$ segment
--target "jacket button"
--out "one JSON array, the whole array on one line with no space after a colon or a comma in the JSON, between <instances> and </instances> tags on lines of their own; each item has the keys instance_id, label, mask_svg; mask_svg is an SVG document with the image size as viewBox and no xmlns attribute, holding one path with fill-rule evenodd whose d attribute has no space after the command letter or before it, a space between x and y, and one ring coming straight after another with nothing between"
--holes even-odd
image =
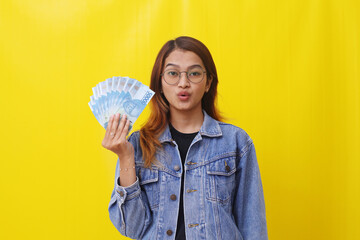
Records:
<instances>
[{"instance_id":1,"label":"jacket button","mask_svg":"<svg viewBox=\"0 0 360 240\"><path fill-rule=\"evenodd\" d=\"M172 230L167 230L167 232L166 232L168 236L171 236L173 232Z\"/></svg>"},{"instance_id":2,"label":"jacket button","mask_svg":"<svg viewBox=\"0 0 360 240\"><path fill-rule=\"evenodd\" d=\"M230 167L228 166L225 167L226 172L230 172Z\"/></svg>"},{"instance_id":3,"label":"jacket button","mask_svg":"<svg viewBox=\"0 0 360 240\"><path fill-rule=\"evenodd\" d=\"M122 198L124 196L124 192L123 191L119 191L121 192L119 193Z\"/></svg>"},{"instance_id":4,"label":"jacket button","mask_svg":"<svg viewBox=\"0 0 360 240\"><path fill-rule=\"evenodd\" d=\"M177 198L175 194L172 194L170 197L171 200L175 201Z\"/></svg>"},{"instance_id":5,"label":"jacket button","mask_svg":"<svg viewBox=\"0 0 360 240\"><path fill-rule=\"evenodd\" d=\"M179 171L180 170L180 166L179 165L175 165L174 168L175 171Z\"/></svg>"}]
</instances>

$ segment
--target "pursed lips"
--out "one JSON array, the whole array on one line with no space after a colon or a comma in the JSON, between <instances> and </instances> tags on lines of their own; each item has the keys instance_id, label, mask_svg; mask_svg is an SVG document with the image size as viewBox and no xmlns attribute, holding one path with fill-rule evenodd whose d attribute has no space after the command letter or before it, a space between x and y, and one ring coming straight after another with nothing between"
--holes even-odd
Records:
<instances>
[{"instance_id":1,"label":"pursed lips","mask_svg":"<svg viewBox=\"0 0 360 240\"><path fill-rule=\"evenodd\" d=\"M182 101L185 101L189 99L190 95L189 93L185 91L182 91L177 94L178 98Z\"/></svg>"},{"instance_id":2,"label":"pursed lips","mask_svg":"<svg viewBox=\"0 0 360 240\"><path fill-rule=\"evenodd\" d=\"M180 92L176 95L181 96L187 96L191 95L187 92L183 91L181 92Z\"/></svg>"}]
</instances>

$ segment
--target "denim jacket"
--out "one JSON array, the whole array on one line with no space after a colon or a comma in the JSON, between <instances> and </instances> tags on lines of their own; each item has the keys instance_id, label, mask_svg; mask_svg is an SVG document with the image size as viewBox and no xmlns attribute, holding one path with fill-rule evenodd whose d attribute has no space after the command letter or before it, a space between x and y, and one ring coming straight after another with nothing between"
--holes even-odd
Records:
<instances>
[{"instance_id":1,"label":"denim jacket","mask_svg":"<svg viewBox=\"0 0 360 240\"><path fill-rule=\"evenodd\" d=\"M117 163L115 177L115 185L109 205L109 213L111 221L121 234L134 239L175 239L179 206L179 198L182 172L184 171L184 191L183 196L186 239L229 240L263 240L268 239L265 213L265 208L262 185L253 141L244 130L235 126L214 120L204 110L204 122L199 132L190 145L183 168L176 141L172 140L168 125L159 138L164 150L156 154L157 164L145 169L139 142L139 132L135 132L127 139L134 145L135 157L136 183L124 188L118 184L119 172L119 160Z\"/></svg>"}]
</instances>

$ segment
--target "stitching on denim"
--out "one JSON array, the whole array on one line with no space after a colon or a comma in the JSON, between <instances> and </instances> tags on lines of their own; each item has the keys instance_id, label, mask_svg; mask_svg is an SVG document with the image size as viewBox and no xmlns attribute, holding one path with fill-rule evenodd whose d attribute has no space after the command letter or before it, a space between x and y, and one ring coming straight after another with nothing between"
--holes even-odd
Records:
<instances>
[{"instance_id":1,"label":"stitching on denim","mask_svg":"<svg viewBox=\"0 0 360 240\"><path fill-rule=\"evenodd\" d=\"M158 170L160 170L169 174L176 177L180 178L181 177L181 173L176 173L170 169L166 168L167 167L163 167Z\"/></svg>"},{"instance_id":2,"label":"stitching on denim","mask_svg":"<svg viewBox=\"0 0 360 240\"><path fill-rule=\"evenodd\" d=\"M154 210L159 208L159 203L153 204L155 205L150 205L150 204L149 202L149 206L151 210Z\"/></svg>"},{"instance_id":3,"label":"stitching on denim","mask_svg":"<svg viewBox=\"0 0 360 240\"><path fill-rule=\"evenodd\" d=\"M210 200L210 201L219 203L223 204L223 205L228 203L231 199L232 195L232 192L226 199L222 199L218 198L217 193L217 186L216 181L217 183L215 176L218 176L213 174L212 174L208 174L210 175L205 177L209 177L209 182L210 186L209 187L210 189L214 189L214 193L215 197L209 196L210 195L206 194L206 199ZM230 179L230 175L228 176L220 175L228 179ZM234 174L236 172L236 168L232 170ZM213 186L210 185L213 184Z\"/></svg>"},{"instance_id":4,"label":"stitching on denim","mask_svg":"<svg viewBox=\"0 0 360 240\"><path fill-rule=\"evenodd\" d=\"M127 194L126 200L131 200L140 195L141 191L140 187L139 190L138 188L135 192L128 195Z\"/></svg>"},{"instance_id":5,"label":"stitching on denim","mask_svg":"<svg viewBox=\"0 0 360 240\"><path fill-rule=\"evenodd\" d=\"M248 152L251 147L252 144L253 146L253 142L250 138L245 146L240 150L241 155L240 153L240 157L242 157Z\"/></svg>"},{"instance_id":6,"label":"stitching on denim","mask_svg":"<svg viewBox=\"0 0 360 240\"><path fill-rule=\"evenodd\" d=\"M139 184L142 185L143 185L154 182L158 182L159 176L158 178L159 172L158 174L158 169L150 170L151 169L146 169L142 171L141 172L141 168L140 171L139 169L140 173L141 174L137 174L140 175L139 180ZM143 172L145 171L149 171L151 172L147 174L144 180L144 178Z\"/></svg>"},{"instance_id":7,"label":"stitching on denim","mask_svg":"<svg viewBox=\"0 0 360 240\"><path fill-rule=\"evenodd\" d=\"M228 198L224 199L224 200L211 197L206 196L206 200L207 199L212 202L216 203L220 203L223 204L223 205L228 203L231 199L231 194Z\"/></svg>"},{"instance_id":8,"label":"stitching on denim","mask_svg":"<svg viewBox=\"0 0 360 240\"><path fill-rule=\"evenodd\" d=\"M142 198L140 196L140 202L143 210L146 216L147 212ZM145 233L144 229L146 226L146 225L145 223L141 232L143 234L141 234L139 239L143 239L142 238ZM146 217L145 218L146 220Z\"/></svg>"},{"instance_id":9,"label":"stitching on denim","mask_svg":"<svg viewBox=\"0 0 360 240\"><path fill-rule=\"evenodd\" d=\"M192 165L187 166L187 170L191 170L196 168L199 167L206 165L212 162L223 158L227 158L239 156L240 155L235 152L230 152L226 153L222 153L208 160L201 162L196 163L198 164Z\"/></svg>"},{"instance_id":10,"label":"stitching on denim","mask_svg":"<svg viewBox=\"0 0 360 240\"><path fill-rule=\"evenodd\" d=\"M207 171L207 174L212 175L228 176L230 176L234 173L236 172L236 166L234 169L227 173L215 171Z\"/></svg>"},{"instance_id":11,"label":"stitching on denim","mask_svg":"<svg viewBox=\"0 0 360 240\"><path fill-rule=\"evenodd\" d=\"M215 222L217 229L216 233L219 240L221 239L221 231L219 211L219 204L217 204L213 202L213 208L215 216ZM215 190L216 192L216 189Z\"/></svg>"}]
</instances>

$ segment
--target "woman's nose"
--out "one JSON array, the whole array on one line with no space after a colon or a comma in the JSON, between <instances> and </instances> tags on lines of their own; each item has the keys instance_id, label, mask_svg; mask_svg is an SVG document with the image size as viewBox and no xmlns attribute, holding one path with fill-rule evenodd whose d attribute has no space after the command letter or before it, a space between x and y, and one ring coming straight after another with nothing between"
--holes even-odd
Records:
<instances>
[{"instance_id":1,"label":"woman's nose","mask_svg":"<svg viewBox=\"0 0 360 240\"><path fill-rule=\"evenodd\" d=\"M189 84L190 84L188 79L187 76L187 72L180 72L180 77L179 81L178 86L183 87L189 86Z\"/></svg>"}]
</instances>

